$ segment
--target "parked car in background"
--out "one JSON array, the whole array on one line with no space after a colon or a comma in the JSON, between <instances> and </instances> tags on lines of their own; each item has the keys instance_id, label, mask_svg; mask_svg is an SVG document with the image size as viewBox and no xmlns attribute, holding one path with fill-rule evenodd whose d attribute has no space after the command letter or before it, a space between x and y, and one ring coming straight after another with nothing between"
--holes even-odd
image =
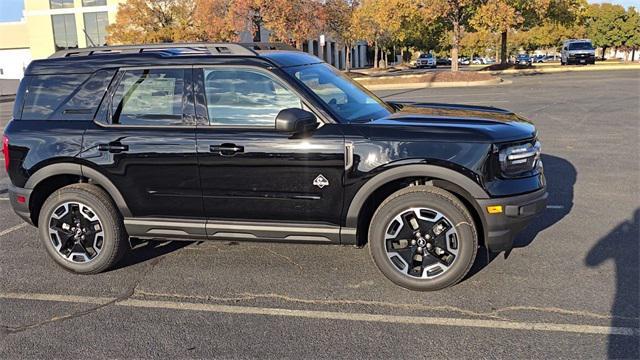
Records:
<instances>
[{"instance_id":1,"label":"parked car in background","mask_svg":"<svg viewBox=\"0 0 640 360\"><path fill-rule=\"evenodd\" d=\"M436 64L439 66L450 66L451 64L451 60L447 58L437 58L436 60Z\"/></svg>"},{"instance_id":2,"label":"parked car in background","mask_svg":"<svg viewBox=\"0 0 640 360\"><path fill-rule=\"evenodd\" d=\"M544 63L546 58L546 56L544 55L536 55L531 58L533 64L534 63Z\"/></svg>"},{"instance_id":3,"label":"parked car in background","mask_svg":"<svg viewBox=\"0 0 640 360\"><path fill-rule=\"evenodd\" d=\"M527 66L533 65L532 64L532 58L527 54L519 54L516 58L516 62L515 60L516 65Z\"/></svg>"},{"instance_id":4,"label":"parked car in background","mask_svg":"<svg viewBox=\"0 0 640 360\"><path fill-rule=\"evenodd\" d=\"M461 65L470 65L471 61L467 58L466 57L462 57L458 59L458 63Z\"/></svg>"},{"instance_id":5,"label":"parked car in background","mask_svg":"<svg viewBox=\"0 0 640 360\"><path fill-rule=\"evenodd\" d=\"M561 65L584 64L595 64L595 50L590 39L583 39L577 40L573 39L564 41L561 53Z\"/></svg>"},{"instance_id":6,"label":"parked car in background","mask_svg":"<svg viewBox=\"0 0 640 360\"><path fill-rule=\"evenodd\" d=\"M416 67L418 68L422 68L426 67L435 68L437 67L437 61L436 56L430 53L424 53L420 55L416 61Z\"/></svg>"}]
</instances>

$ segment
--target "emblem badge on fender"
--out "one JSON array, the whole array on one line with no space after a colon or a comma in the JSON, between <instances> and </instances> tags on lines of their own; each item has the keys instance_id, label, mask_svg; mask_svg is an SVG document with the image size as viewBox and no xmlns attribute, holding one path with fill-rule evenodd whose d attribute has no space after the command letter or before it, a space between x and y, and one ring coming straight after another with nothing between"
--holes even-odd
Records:
<instances>
[{"instance_id":1,"label":"emblem badge on fender","mask_svg":"<svg viewBox=\"0 0 640 360\"><path fill-rule=\"evenodd\" d=\"M326 186L329 186L329 181L321 174L314 179L313 184L313 185L318 187L321 189Z\"/></svg>"}]
</instances>

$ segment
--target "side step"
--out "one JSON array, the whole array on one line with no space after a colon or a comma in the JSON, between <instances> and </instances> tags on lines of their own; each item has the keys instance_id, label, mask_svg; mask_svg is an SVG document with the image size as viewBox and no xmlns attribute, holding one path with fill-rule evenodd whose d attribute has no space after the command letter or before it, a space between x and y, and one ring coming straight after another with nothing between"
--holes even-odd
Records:
<instances>
[{"instance_id":1,"label":"side step","mask_svg":"<svg viewBox=\"0 0 640 360\"><path fill-rule=\"evenodd\" d=\"M195 240L239 240L285 242L303 242L341 244L341 227L323 224L268 222L204 220L165 219L153 218L125 218L124 223L129 236L146 239ZM343 235L356 233L353 229L342 229Z\"/></svg>"}]
</instances>

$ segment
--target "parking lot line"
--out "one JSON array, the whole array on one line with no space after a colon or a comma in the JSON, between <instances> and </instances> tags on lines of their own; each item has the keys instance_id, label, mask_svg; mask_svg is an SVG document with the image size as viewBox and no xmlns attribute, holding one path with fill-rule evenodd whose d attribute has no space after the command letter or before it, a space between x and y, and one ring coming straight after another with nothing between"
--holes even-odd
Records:
<instances>
[{"instance_id":1,"label":"parking lot line","mask_svg":"<svg viewBox=\"0 0 640 360\"><path fill-rule=\"evenodd\" d=\"M140 308L191 311L245 315L257 315L304 318L322 320L336 320L402 324L413 325L426 325L496 329L588 334L602 335L640 336L640 329L631 327L621 327L601 326L561 323L525 322L511 321L437 317L406 316L307 310L224 305L181 302L134 299L129 298L115 303L113 305ZM106 304L116 298L95 297L31 293L0 293L0 299L42 301L93 304Z\"/></svg>"},{"instance_id":2,"label":"parking lot line","mask_svg":"<svg viewBox=\"0 0 640 360\"><path fill-rule=\"evenodd\" d=\"M20 229L28 225L28 224L24 222L20 224L4 230L0 231L0 236L3 236L12 232Z\"/></svg>"}]
</instances>

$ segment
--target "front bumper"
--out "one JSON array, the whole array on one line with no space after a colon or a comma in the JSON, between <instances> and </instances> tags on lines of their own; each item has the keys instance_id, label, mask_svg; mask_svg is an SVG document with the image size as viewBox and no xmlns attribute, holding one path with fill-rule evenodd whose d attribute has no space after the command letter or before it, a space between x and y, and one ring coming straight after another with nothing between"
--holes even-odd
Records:
<instances>
[{"instance_id":1,"label":"front bumper","mask_svg":"<svg viewBox=\"0 0 640 360\"><path fill-rule=\"evenodd\" d=\"M507 251L512 248L514 237L521 231L539 214L546 208L548 194L545 187L532 193L509 197L477 200L482 210L485 221L485 244L489 250L494 252ZM503 209L502 213L494 214L490 214L487 209L490 206L496 206L501 205Z\"/></svg>"},{"instance_id":2,"label":"front bumper","mask_svg":"<svg viewBox=\"0 0 640 360\"><path fill-rule=\"evenodd\" d=\"M11 205L15 213L28 223L33 225L29 206L32 190L30 189L19 188L11 184L8 187L8 192Z\"/></svg>"}]
</instances>

